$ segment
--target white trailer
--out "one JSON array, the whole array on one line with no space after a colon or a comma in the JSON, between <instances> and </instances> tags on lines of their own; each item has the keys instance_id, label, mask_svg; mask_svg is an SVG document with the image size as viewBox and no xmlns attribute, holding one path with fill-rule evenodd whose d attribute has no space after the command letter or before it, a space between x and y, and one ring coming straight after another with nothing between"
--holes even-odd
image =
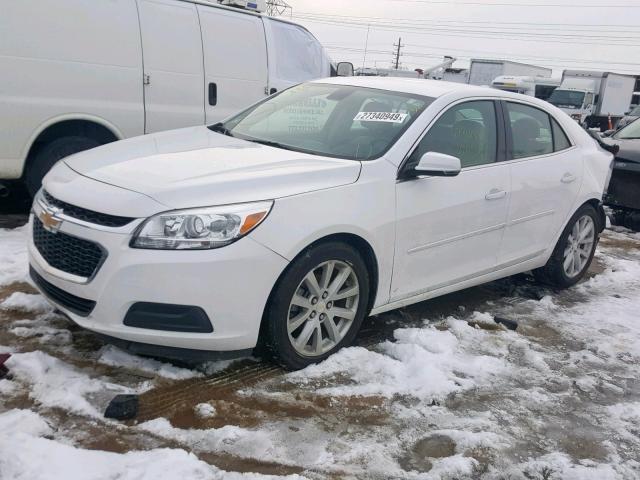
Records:
<instances>
[{"instance_id":1,"label":"white trailer","mask_svg":"<svg viewBox=\"0 0 640 480\"><path fill-rule=\"evenodd\" d=\"M518 76L551 77L553 71L548 68L527 64L502 60L478 59L472 59L470 65L469 79L468 83L472 85L486 86L490 86L495 78L503 75Z\"/></svg>"},{"instance_id":2,"label":"white trailer","mask_svg":"<svg viewBox=\"0 0 640 480\"><path fill-rule=\"evenodd\" d=\"M605 131L609 126L609 118L611 118L611 124L615 125L630 109L636 81L634 76L609 72L574 70L566 70L563 74L562 83L554 92L548 101L563 110L582 125L588 128L599 128Z\"/></svg>"}]
</instances>

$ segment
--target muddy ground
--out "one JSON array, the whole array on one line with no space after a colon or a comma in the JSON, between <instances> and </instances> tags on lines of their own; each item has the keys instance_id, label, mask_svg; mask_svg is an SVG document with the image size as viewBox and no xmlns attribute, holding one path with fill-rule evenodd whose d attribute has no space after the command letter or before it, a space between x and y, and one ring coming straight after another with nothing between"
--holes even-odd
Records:
<instances>
[{"instance_id":1,"label":"muddy ground","mask_svg":"<svg viewBox=\"0 0 640 480\"><path fill-rule=\"evenodd\" d=\"M0 346L14 354L15 377L0 394L0 414L16 409L36 412L52 429L48 438L85 450L122 453L167 448L191 451L198 459L224 471L276 475L300 475L307 478L494 478L499 479L640 478L640 377L637 372L640 348L640 320L625 332L626 317L640 310L640 279L634 266L640 258L640 238L633 233L606 231L586 281L571 290L556 291L537 285L527 274L499 281L367 319L356 346L319 366L289 375L273 364L254 358L184 367L131 356L105 344L33 298L23 303L15 293L36 294L25 280L0 287ZM140 393L137 419L118 423L100 417L114 394ZM77 390L77 398L61 397L59 405L46 400L59 389ZM85 391L68 379L75 376L99 381L96 387ZM500 317L519 322L515 333L494 321ZM60 380L50 380L58 367L62 372ZM428 344L429 338L444 346Z\"/></svg>"}]
</instances>

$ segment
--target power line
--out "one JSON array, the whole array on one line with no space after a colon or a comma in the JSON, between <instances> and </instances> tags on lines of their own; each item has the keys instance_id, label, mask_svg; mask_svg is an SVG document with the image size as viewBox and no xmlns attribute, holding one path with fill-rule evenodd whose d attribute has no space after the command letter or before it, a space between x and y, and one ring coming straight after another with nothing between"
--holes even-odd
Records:
<instances>
[{"instance_id":1,"label":"power line","mask_svg":"<svg viewBox=\"0 0 640 480\"><path fill-rule=\"evenodd\" d=\"M475 35L498 36L498 37L507 36L527 37L538 38L557 38L561 40L574 39L581 39L581 44L585 38L599 41L598 45L602 41L616 42L634 40L640 40L640 36L632 37L626 36L617 36L596 34L587 31L581 32L583 34L556 33L525 31L521 29L507 30L474 30L467 28L451 26L444 26L425 24L404 24L396 22L369 22L367 23L355 21L324 19L320 17L312 17L296 14L295 18L314 22L353 26L371 26L377 28L394 28L399 31L415 31L424 32L425 28L428 28L430 32L448 32L462 34L466 36Z\"/></svg>"},{"instance_id":2,"label":"power line","mask_svg":"<svg viewBox=\"0 0 640 480\"><path fill-rule=\"evenodd\" d=\"M323 20L349 24L386 25L403 26L415 28L434 27L463 28L468 29L467 24L472 24L476 28L485 29L486 32L492 32L498 28L510 30L515 30L519 33L523 31L523 25L530 26L528 30L544 32L546 36L548 31L574 32L591 36L595 34L616 34L621 35L620 39L627 39L629 35L620 34L640 34L640 25L595 25L573 24L553 24L526 22L499 22L477 21L447 20L440 19L432 21L411 19L356 16L350 16L301 12L296 11L296 17L302 18ZM620 30L620 28L636 28L636 31ZM601 27L611 27L617 30L605 30ZM583 27L578 29L566 28L570 26ZM608 35L607 38L615 38Z\"/></svg>"},{"instance_id":3,"label":"power line","mask_svg":"<svg viewBox=\"0 0 640 480\"><path fill-rule=\"evenodd\" d=\"M519 34L515 32L481 32L477 33L466 30L444 29L430 28L430 31L425 31L425 28L409 27L398 28L391 25L379 25L371 24L370 28L385 31L411 33L416 35L439 36L445 36L461 38L481 38L493 40L504 40L527 41L534 39L538 42L544 43L582 45L593 45L602 46L604 41L610 42L609 45L620 47L639 47L640 43L616 43L624 39L606 38L595 42L585 41L583 36L575 35L576 40L571 40L562 38L558 39L552 38L560 35L546 34L529 34L523 33ZM367 24L352 22L344 22L312 19L294 15L293 18L313 23L315 23L359 29L369 28ZM588 38L594 38L590 34Z\"/></svg>"},{"instance_id":4,"label":"power line","mask_svg":"<svg viewBox=\"0 0 640 480\"><path fill-rule=\"evenodd\" d=\"M447 4L448 5L470 5L488 7L498 6L501 7L549 7L576 8L640 8L638 4L634 5L606 4L580 4L542 3L510 3L506 2L494 3L489 3L477 1L458 1L436 0L388 0L395 2L415 3L439 5Z\"/></svg>"}]
</instances>

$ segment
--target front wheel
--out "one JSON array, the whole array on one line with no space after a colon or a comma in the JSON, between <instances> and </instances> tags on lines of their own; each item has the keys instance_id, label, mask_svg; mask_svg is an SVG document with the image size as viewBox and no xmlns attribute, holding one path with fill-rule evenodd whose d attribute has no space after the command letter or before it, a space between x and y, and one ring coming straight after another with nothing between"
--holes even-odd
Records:
<instances>
[{"instance_id":1,"label":"front wheel","mask_svg":"<svg viewBox=\"0 0 640 480\"><path fill-rule=\"evenodd\" d=\"M535 277L540 281L559 288L567 288L574 285L583 278L591 264L599 238L598 217L597 213L591 205L583 205L571 218L561 236L547 264L533 272Z\"/></svg>"},{"instance_id":2,"label":"front wheel","mask_svg":"<svg viewBox=\"0 0 640 480\"><path fill-rule=\"evenodd\" d=\"M295 370L323 360L341 348L352 343L367 312L369 293L369 275L365 264L358 252L349 245L333 242L313 247L298 257L281 278L272 295L265 317L265 345L276 361L285 368Z\"/></svg>"}]
</instances>

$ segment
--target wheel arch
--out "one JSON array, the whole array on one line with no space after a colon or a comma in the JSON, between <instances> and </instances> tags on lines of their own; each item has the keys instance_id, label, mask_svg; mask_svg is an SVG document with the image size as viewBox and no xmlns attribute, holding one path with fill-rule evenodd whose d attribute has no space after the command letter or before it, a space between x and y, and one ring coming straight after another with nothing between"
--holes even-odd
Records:
<instances>
[{"instance_id":1,"label":"wheel arch","mask_svg":"<svg viewBox=\"0 0 640 480\"><path fill-rule=\"evenodd\" d=\"M323 243L338 242L346 244L352 247L361 254L367 268L370 278L369 298L367 305L367 316L373 307L376 298L379 285L379 269L377 257L373 248L369 242L362 237L353 233L348 233L344 232L330 234L317 239L307 245L297 253L279 275L271 290L263 311L260 329L259 338L262 339L264 334L265 320L274 294L282 279L296 260L306 253L310 249Z\"/></svg>"},{"instance_id":2,"label":"wheel arch","mask_svg":"<svg viewBox=\"0 0 640 480\"><path fill-rule=\"evenodd\" d=\"M111 123L99 117L88 115L78 115L72 116L65 115L65 116L52 118L45 122L36 129L29 140L26 144L23 154L24 161L22 174L23 178L30 166L37 151L44 145L59 138L67 136L81 136L94 139L104 144L119 140L124 137L117 127Z\"/></svg>"}]
</instances>

